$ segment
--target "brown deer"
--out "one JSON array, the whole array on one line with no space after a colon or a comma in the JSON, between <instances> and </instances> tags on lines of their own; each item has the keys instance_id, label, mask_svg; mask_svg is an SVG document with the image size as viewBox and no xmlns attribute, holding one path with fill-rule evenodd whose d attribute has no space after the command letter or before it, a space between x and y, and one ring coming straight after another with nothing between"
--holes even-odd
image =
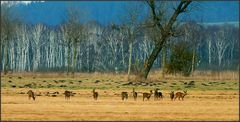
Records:
<instances>
[{"instance_id":1,"label":"brown deer","mask_svg":"<svg viewBox=\"0 0 240 122\"><path fill-rule=\"evenodd\" d=\"M162 99L163 97L162 92L158 91L160 89L156 88L158 89L155 89L154 94L154 100Z\"/></svg>"},{"instance_id":2,"label":"brown deer","mask_svg":"<svg viewBox=\"0 0 240 122\"><path fill-rule=\"evenodd\" d=\"M137 96L137 91L136 93L134 87L133 90L133 97L136 102Z\"/></svg>"},{"instance_id":3,"label":"brown deer","mask_svg":"<svg viewBox=\"0 0 240 122\"><path fill-rule=\"evenodd\" d=\"M31 90L30 89L27 93L30 101L31 97L35 102L35 96L33 91Z\"/></svg>"},{"instance_id":4,"label":"brown deer","mask_svg":"<svg viewBox=\"0 0 240 122\"><path fill-rule=\"evenodd\" d=\"M122 92L121 95L123 101L124 99L127 100L128 98L128 93L126 92Z\"/></svg>"},{"instance_id":5,"label":"brown deer","mask_svg":"<svg viewBox=\"0 0 240 122\"><path fill-rule=\"evenodd\" d=\"M174 91L170 91L172 92L168 94L170 94L170 99L173 100L174 98Z\"/></svg>"},{"instance_id":6,"label":"brown deer","mask_svg":"<svg viewBox=\"0 0 240 122\"><path fill-rule=\"evenodd\" d=\"M187 91L182 91L185 93L179 92L178 91L175 95L174 101L177 97L180 101L180 97L183 101L185 99L183 98L187 95Z\"/></svg>"},{"instance_id":7,"label":"brown deer","mask_svg":"<svg viewBox=\"0 0 240 122\"><path fill-rule=\"evenodd\" d=\"M148 102L150 98L153 93L152 94L152 90L150 90L150 93L145 93L147 92L143 93L143 102L145 98L147 98Z\"/></svg>"},{"instance_id":8,"label":"brown deer","mask_svg":"<svg viewBox=\"0 0 240 122\"><path fill-rule=\"evenodd\" d=\"M98 97L98 92L95 92L95 87L92 92L93 92L93 97L96 101Z\"/></svg>"},{"instance_id":9,"label":"brown deer","mask_svg":"<svg viewBox=\"0 0 240 122\"><path fill-rule=\"evenodd\" d=\"M70 91L66 91L64 92L65 96L65 99L68 99L66 100L70 99L71 93Z\"/></svg>"}]
</instances>

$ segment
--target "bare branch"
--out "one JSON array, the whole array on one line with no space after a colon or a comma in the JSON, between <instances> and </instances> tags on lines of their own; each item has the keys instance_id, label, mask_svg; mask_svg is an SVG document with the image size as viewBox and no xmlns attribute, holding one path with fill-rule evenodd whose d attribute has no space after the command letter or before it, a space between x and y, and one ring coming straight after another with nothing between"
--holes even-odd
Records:
<instances>
[{"instance_id":1,"label":"bare branch","mask_svg":"<svg viewBox=\"0 0 240 122\"><path fill-rule=\"evenodd\" d=\"M149 0L148 3L149 7L150 6L153 16L154 24L155 24L160 28L161 32L164 32L164 29L159 20L160 20L156 14L155 8L155 4L154 0Z\"/></svg>"},{"instance_id":2,"label":"bare branch","mask_svg":"<svg viewBox=\"0 0 240 122\"><path fill-rule=\"evenodd\" d=\"M169 32L172 26L176 20L177 16L181 13L184 12L184 11L188 6L191 2L190 0L182 0L178 6L174 13L170 19L167 25L165 30L168 32Z\"/></svg>"}]
</instances>

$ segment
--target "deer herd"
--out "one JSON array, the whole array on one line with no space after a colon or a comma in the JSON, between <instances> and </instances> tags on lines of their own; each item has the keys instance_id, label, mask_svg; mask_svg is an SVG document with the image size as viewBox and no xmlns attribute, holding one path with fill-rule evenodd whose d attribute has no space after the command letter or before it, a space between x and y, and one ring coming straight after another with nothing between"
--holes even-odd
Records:
<instances>
[{"instance_id":1,"label":"deer herd","mask_svg":"<svg viewBox=\"0 0 240 122\"><path fill-rule=\"evenodd\" d=\"M142 93L143 101L145 101L145 99L149 101L149 100L151 97L153 93L154 95L154 100L158 100L163 99L163 95L162 92L160 92L158 88L154 90L154 94L150 89L150 93L146 92L136 92L134 88L133 87L132 95L134 99L134 101L136 101L138 96L138 93ZM183 101L185 96L187 95L187 91L180 92L176 92L174 95L174 91L170 91L172 92L168 93L170 96L171 101L176 100L174 99L178 98L178 100L182 100ZM70 91L65 91L63 94L65 95L65 99L68 100L69 100L71 96L74 96L74 94L77 94ZM30 100L32 98L34 101L36 97L35 96L34 92L31 90L30 89L27 93ZM128 92L124 92L126 91L122 92L121 93L121 98L123 101L128 99ZM92 92L94 100L97 100L99 95L98 92L95 91L95 87ZM57 93L59 94L58 91Z\"/></svg>"}]
</instances>

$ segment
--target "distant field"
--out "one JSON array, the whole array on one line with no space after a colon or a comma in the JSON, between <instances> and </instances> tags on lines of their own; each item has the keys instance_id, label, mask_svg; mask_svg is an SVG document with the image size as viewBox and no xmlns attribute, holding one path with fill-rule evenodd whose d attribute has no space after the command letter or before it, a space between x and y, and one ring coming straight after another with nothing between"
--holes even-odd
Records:
<instances>
[{"instance_id":1,"label":"distant field","mask_svg":"<svg viewBox=\"0 0 240 122\"><path fill-rule=\"evenodd\" d=\"M149 77L147 81L135 81L135 77L131 76L128 82L126 74L116 74L108 73L104 74L98 73L93 74L81 73L76 74L75 77L68 76L62 73L54 73L34 74L30 73L20 74L11 74L6 76L2 76L1 87L14 88L31 88L35 89L42 88L48 88L54 89L58 88L65 89L91 89L94 87L98 89L127 89L135 87L135 88L140 89L149 90L147 89L159 88L163 90L181 90L185 89L192 90L238 90L239 86L238 73L236 72L227 72L216 74L218 73L212 73L206 72L208 73L201 73L197 74L193 77L169 76L167 76L164 78L161 77L161 73L153 73ZM220 75L221 79L217 78L218 75ZM201 77L199 76L204 75Z\"/></svg>"},{"instance_id":2,"label":"distant field","mask_svg":"<svg viewBox=\"0 0 240 122\"><path fill-rule=\"evenodd\" d=\"M126 81L126 75L100 74L78 74L77 77L67 77L63 75L19 75L3 76L1 80L1 89L2 105L1 114L2 120L239 120L239 82L237 79L227 80L216 80L209 78L211 80L199 79L195 80L189 79L162 79L155 77L145 82L141 81ZM142 101L142 94L140 93L137 101L134 101L131 92L134 87L138 92L147 92L156 88L160 88L164 96L163 100L154 101L152 96L150 101ZM186 96L184 101L171 101L168 93L173 90L176 91L188 90L188 95ZM37 94L42 94L36 97L36 101L28 100L26 93L30 88ZM69 100L65 100L63 94L64 90L71 90L77 94ZM121 91L128 91L130 98L126 101L122 101L120 95ZM92 97L92 88L96 88L96 90L100 95L99 100L94 101ZM61 93L56 97L45 96L44 93L49 92L55 92L57 91Z\"/></svg>"}]
</instances>

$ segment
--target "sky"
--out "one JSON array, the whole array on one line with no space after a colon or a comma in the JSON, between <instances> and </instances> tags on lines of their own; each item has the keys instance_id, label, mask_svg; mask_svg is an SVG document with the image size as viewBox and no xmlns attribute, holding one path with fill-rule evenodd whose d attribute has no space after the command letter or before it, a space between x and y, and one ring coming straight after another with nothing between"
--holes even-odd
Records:
<instances>
[{"instance_id":1,"label":"sky","mask_svg":"<svg viewBox=\"0 0 240 122\"><path fill-rule=\"evenodd\" d=\"M83 17L84 15L85 20L96 20L102 24L115 23L120 23L119 16L125 12L124 9L129 2L123 1L84 1L79 2L61 1L34 2L27 1L21 2L15 2L15 5L12 6L13 10L17 15L19 17L25 22L31 24L42 23L50 25L57 25L64 21L65 17L65 10L70 6L80 7L83 12ZM186 17L190 17L196 19L194 20L200 21L205 23L228 22L239 22L239 7L237 1L215 1L213 2L196 2L198 7L190 12L191 13L186 14ZM147 8L142 7L142 12L147 11ZM2 0L1 3L2 5Z\"/></svg>"}]
</instances>

